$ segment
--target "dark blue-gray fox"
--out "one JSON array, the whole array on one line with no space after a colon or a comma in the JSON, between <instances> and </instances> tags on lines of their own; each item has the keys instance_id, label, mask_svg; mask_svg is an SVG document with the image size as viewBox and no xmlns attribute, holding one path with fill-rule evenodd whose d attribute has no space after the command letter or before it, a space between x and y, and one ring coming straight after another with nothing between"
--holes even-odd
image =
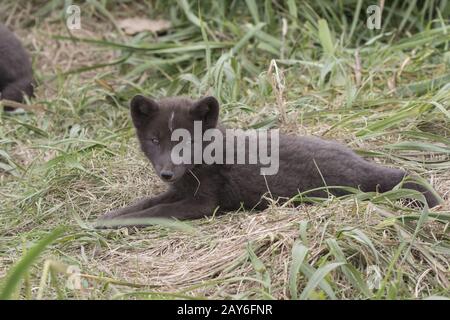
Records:
<instances>
[{"instance_id":1,"label":"dark blue-gray fox","mask_svg":"<svg viewBox=\"0 0 450 320\"><path fill-rule=\"evenodd\" d=\"M30 58L20 41L7 27L0 23L0 87L1 99L4 99L19 102L23 102L25 94L30 97L33 96L33 87L34 83ZM14 111L13 107L8 106L4 107L4 111Z\"/></svg>"},{"instance_id":2,"label":"dark blue-gray fox","mask_svg":"<svg viewBox=\"0 0 450 320\"><path fill-rule=\"evenodd\" d=\"M130 206L107 213L99 221L97 226L101 227L107 221L117 219L164 217L182 219L192 219L235 210L243 207L249 209L265 209L269 203L264 195L269 195L273 199L286 200L308 190L318 189L307 194L311 197L326 197L329 192L338 196L349 193L344 189L332 187L336 186L351 187L366 192L376 191L387 192L403 181L408 174L401 170L382 166L365 160L346 147L334 142L312 137L301 137L279 134L278 173L270 175L260 175L261 164L191 163L175 164L172 158L172 151L177 142L172 140L172 133L177 129L182 129L194 135L194 121L200 121L204 131L214 128L220 131L226 140L227 131L218 124L219 102L213 97L208 97L195 101L185 98L166 98L158 101L139 95L133 98L130 105L131 115L142 150L152 164L158 176L168 184L169 190L155 197L144 199ZM405 182L402 187L419 191L424 195L429 207L436 206L440 202L431 192L421 185L413 182ZM237 150L228 151L224 142L223 154ZM206 148L208 143L202 142L202 149Z\"/></svg>"}]
</instances>

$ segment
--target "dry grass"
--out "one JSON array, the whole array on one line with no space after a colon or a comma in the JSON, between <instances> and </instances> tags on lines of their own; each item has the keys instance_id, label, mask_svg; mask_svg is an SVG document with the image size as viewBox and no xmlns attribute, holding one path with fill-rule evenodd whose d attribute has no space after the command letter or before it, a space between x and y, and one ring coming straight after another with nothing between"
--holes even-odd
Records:
<instances>
[{"instance_id":1,"label":"dry grass","mask_svg":"<svg viewBox=\"0 0 450 320\"><path fill-rule=\"evenodd\" d=\"M84 4L83 29L74 33L74 37L96 39L98 43L64 40L54 36L67 36L59 11L31 18L29 14L42 7L39 2L2 3L0 18L16 31L32 54L39 85L34 103L43 104L50 112L1 118L0 138L3 169L0 173L0 277L4 276L29 248L57 226L64 226L64 233L42 253L14 295L21 298L220 298L267 298L288 299L302 294L315 273L338 261L347 263L326 273L306 295L311 298L365 299L369 298L404 299L449 296L450 280L450 251L449 232L450 210L450 131L448 114L430 104L436 101L449 113L449 90L436 89L407 96L387 92L389 78L396 77L395 86L400 87L419 81L448 74L449 66L445 52L449 41L420 48L413 45L387 54L380 43L362 47L360 74L354 75L354 53L335 39L336 51L332 58L318 55L322 48L312 25L300 25L283 9L279 14L290 19L284 52L295 51L290 64L258 46L276 46L276 39L261 40L261 34L245 45L234 63L224 63L227 74L222 82L204 72L209 50L188 51L189 60L138 68L148 61L178 58L186 53L170 54L121 50L108 41L138 45L190 44L205 40L199 27L194 34L172 42L163 37L131 38L118 33L112 20L90 4ZM173 226L152 226L144 229L94 230L91 223L109 209L125 205L139 197L157 194L165 189L139 151L125 106L130 96L140 91L157 96L172 94L200 95L208 91L218 94L223 103L222 118L231 126L278 126L285 132L316 135L340 141L378 162L410 170L428 178L445 202L428 213L403 207L395 198L379 199L370 194L370 201L330 198L318 204L280 207L275 203L263 212L239 212ZM216 28L218 22L211 19L207 36L225 46L211 52L211 74L220 69L219 61L243 35ZM147 6L122 3L106 8L113 18L132 16ZM67 289L67 268L76 265L82 272L82 289ZM307 254L292 288L292 272L299 248L307 248ZM278 59L278 67L283 70L284 92L277 84L269 67L271 59ZM133 56L121 64L84 71L79 68L116 61L130 52ZM184 17L172 32L175 39L193 24ZM374 267L380 272L380 289L368 290ZM338 61L327 81L321 78L324 65ZM156 2L155 16L169 18L161 3ZM385 45L394 47L398 40L415 41L399 32L395 42ZM281 36L277 29L263 29L277 39ZM329 27L338 32L339 26L328 19ZM334 242L342 252L344 260L335 252ZM245 10L245 22L252 22L249 13ZM174 5L180 13L186 13L180 6ZM286 116L277 120L279 110ZM412 144L399 148L404 141ZM249 64L258 69L254 74Z\"/></svg>"}]
</instances>

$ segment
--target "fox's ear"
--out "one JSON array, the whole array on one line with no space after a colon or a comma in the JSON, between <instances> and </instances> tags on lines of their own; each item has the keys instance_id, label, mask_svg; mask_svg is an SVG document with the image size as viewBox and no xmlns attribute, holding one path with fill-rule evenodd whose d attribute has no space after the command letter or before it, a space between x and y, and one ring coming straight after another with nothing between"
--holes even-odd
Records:
<instances>
[{"instance_id":1,"label":"fox's ear","mask_svg":"<svg viewBox=\"0 0 450 320\"><path fill-rule=\"evenodd\" d=\"M133 122L134 126L137 128L142 126L157 112L159 108L157 103L153 100L149 98L145 97L141 95L137 95L132 98L130 105L131 115Z\"/></svg>"},{"instance_id":2,"label":"fox's ear","mask_svg":"<svg viewBox=\"0 0 450 320\"><path fill-rule=\"evenodd\" d=\"M203 121L203 129L206 130L210 128L215 128L217 124L218 120L219 112L219 104L216 98L209 96L198 100L195 102L190 111L191 115L193 116L195 120L199 120Z\"/></svg>"}]
</instances>

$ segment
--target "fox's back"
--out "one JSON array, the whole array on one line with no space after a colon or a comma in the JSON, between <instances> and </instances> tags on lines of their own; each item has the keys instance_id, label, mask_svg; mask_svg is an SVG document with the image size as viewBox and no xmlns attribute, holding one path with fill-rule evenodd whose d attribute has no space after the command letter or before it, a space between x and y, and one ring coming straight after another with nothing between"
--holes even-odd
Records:
<instances>
[{"instance_id":1,"label":"fox's back","mask_svg":"<svg viewBox=\"0 0 450 320\"><path fill-rule=\"evenodd\" d=\"M301 192L322 187L343 186L349 186L366 190L371 189L375 181L379 181L381 186L386 181L392 181L386 189L391 188L401 180L404 174L401 170L383 167L374 163L369 162L356 155L352 150L338 143L308 136L302 137L279 134L279 158L274 157L271 161L278 161L278 171L272 175L262 175L260 169L264 166L259 163L254 165L244 164L237 164L225 166L220 166L221 175L226 181L223 195L227 203L233 203L234 207L236 203L233 199L247 199L246 207L254 207L261 203L261 195L265 194L273 199L282 198L290 198ZM326 191L320 190L308 194L312 196L326 196ZM333 193L338 194L345 194L344 191L335 189Z\"/></svg>"},{"instance_id":2,"label":"fox's back","mask_svg":"<svg viewBox=\"0 0 450 320\"><path fill-rule=\"evenodd\" d=\"M22 78L32 78L32 73L30 58L19 40L7 27L0 23L0 87L5 86L6 84Z\"/></svg>"}]
</instances>

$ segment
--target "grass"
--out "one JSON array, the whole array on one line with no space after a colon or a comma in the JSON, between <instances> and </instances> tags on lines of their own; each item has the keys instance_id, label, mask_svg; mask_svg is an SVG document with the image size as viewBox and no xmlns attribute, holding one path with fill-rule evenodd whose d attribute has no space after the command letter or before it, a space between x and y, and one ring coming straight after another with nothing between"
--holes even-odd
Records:
<instances>
[{"instance_id":1,"label":"grass","mask_svg":"<svg viewBox=\"0 0 450 320\"><path fill-rule=\"evenodd\" d=\"M219 299L420 299L450 296L450 198L450 108L449 1L384 2L382 30L369 30L365 25L368 1L316 1L307 3L292 1L153 1L79 1L83 29L70 31L65 26L63 1L36 1L1 2L0 19L16 31L31 53L39 87L32 103L43 106L47 111L11 116L3 114L0 119L0 292L1 298L40 299ZM265 212L241 212L175 224L157 224L144 229L94 230L91 224L107 210L128 204L137 198L165 190L138 148L127 110L128 99L138 92L153 96L187 95L197 97L210 93L221 99L221 121L232 127L259 128L277 127L289 133L314 135L343 142L361 155L389 166L404 168L427 179L445 201L441 206L428 210L411 209L400 204L401 191L317 200L317 204L279 205L275 201ZM117 26L120 19L146 15L151 18L166 18L173 24L168 32L158 36L144 32L128 37Z\"/></svg>"}]
</instances>

